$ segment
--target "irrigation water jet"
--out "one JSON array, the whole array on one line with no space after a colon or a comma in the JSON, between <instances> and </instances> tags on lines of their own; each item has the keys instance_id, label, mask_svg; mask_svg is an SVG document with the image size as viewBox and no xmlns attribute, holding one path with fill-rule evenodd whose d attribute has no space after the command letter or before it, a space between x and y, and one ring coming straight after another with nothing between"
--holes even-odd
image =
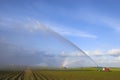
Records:
<instances>
[{"instance_id":1,"label":"irrigation water jet","mask_svg":"<svg viewBox=\"0 0 120 80\"><path fill-rule=\"evenodd\" d=\"M10 22L12 23L8 25L3 28L0 28L1 32L0 39L0 52L1 50L0 57L0 65L20 65L35 66L41 65L39 66L55 67L68 66L66 65L72 66L73 63L77 63L73 65L78 65L82 66L88 64L87 66L92 65L97 66L97 63L89 56L82 50L73 43L50 28L47 27L42 25L39 21L32 20L25 23L23 21L22 25L21 23L16 23L16 25L14 25L14 22ZM8 27L10 26L14 26L12 28ZM77 57L73 56L76 55ZM79 57L78 55L79 53Z\"/></svg>"},{"instance_id":2,"label":"irrigation water jet","mask_svg":"<svg viewBox=\"0 0 120 80\"><path fill-rule=\"evenodd\" d=\"M48 33L52 34L54 36L61 41L62 41L70 45L71 46L72 46L77 49L77 50L81 52L86 56L97 66L99 65L89 56L81 49L69 40L64 37L58 33L51 29L47 27L43 26L40 27L43 27L47 32L48 30ZM68 64L70 63L67 63L68 59L66 62L66 58L65 60L62 64L62 67L64 67ZM69 64L76 62L77 61L73 61ZM78 59L78 61L79 61L79 60Z\"/></svg>"}]
</instances>

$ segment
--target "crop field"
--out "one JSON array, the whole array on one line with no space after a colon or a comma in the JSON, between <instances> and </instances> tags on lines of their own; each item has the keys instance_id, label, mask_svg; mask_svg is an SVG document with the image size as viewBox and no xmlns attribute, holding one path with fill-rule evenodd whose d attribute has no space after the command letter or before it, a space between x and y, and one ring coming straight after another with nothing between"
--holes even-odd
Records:
<instances>
[{"instance_id":1,"label":"crop field","mask_svg":"<svg viewBox=\"0 0 120 80\"><path fill-rule=\"evenodd\" d=\"M99 72L92 68L91 69L89 68L90 69L86 69L80 70L76 69L60 70L56 69L58 70L44 70L40 69L36 70L34 69L18 70L1 70L0 73L0 80L120 80L120 69L112 68L110 72Z\"/></svg>"}]
</instances>

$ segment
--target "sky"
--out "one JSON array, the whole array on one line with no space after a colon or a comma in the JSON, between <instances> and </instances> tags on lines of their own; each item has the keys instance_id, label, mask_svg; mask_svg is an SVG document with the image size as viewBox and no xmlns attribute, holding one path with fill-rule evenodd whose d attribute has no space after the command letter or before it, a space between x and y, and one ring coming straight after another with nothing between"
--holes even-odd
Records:
<instances>
[{"instance_id":1,"label":"sky","mask_svg":"<svg viewBox=\"0 0 120 80\"><path fill-rule=\"evenodd\" d=\"M14 64L17 62L30 65L32 62L32 64L47 65L59 65L63 64L60 62L65 62L65 64L71 60L71 63L81 61L77 58L71 59L65 57L61 59L55 57L56 53L68 54L68 53L73 55L71 56L77 56L78 52L76 48L70 44L69 41L73 43L74 44L81 49L97 63L98 65L112 67L110 66L116 67L120 67L120 42L119 44L120 38L120 22L119 24L120 18L120 9L119 11L120 5L119 6L120 2L119 0L0 0L0 51L1 59L4 60L8 58L9 59L5 62L0 62L2 64L6 63L10 63ZM54 63L48 64L53 61L55 60L57 61L53 64ZM55 31L55 35L52 31L51 30ZM11 57L14 59L10 61ZM44 56L45 57L48 56L45 60ZM67 43L66 39L69 40ZM13 60L17 59L16 62ZM9 55L14 55L12 57ZM75 63L71 65L76 65ZM74 51L75 55L73 53ZM62 40L61 38L62 35ZM52 44L52 49L51 47ZM12 53L14 54L9 54ZM23 58L22 60L20 59Z\"/></svg>"}]
</instances>

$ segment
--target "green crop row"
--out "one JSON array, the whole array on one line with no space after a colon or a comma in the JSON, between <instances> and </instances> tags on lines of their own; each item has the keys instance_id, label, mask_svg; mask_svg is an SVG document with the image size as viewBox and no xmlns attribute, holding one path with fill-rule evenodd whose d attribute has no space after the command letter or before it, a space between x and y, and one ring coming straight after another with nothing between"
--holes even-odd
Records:
<instances>
[{"instance_id":1,"label":"green crop row","mask_svg":"<svg viewBox=\"0 0 120 80\"><path fill-rule=\"evenodd\" d=\"M0 71L0 80L23 80L23 72L21 71Z\"/></svg>"},{"instance_id":2,"label":"green crop row","mask_svg":"<svg viewBox=\"0 0 120 80\"><path fill-rule=\"evenodd\" d=\"M120 71L119 71L120 69L118 69L118 72L117 69L114 69L112 68L113 71L107 72L99 72L95 70L91 69L93 70L87 70L89 69L85 70L72 70L74 69L70 70L31 70L29 69L30 70L18 71L0 71L0 80L120 80L120 76L118 75L120 75Z\"/></svg>"}]
</instances>

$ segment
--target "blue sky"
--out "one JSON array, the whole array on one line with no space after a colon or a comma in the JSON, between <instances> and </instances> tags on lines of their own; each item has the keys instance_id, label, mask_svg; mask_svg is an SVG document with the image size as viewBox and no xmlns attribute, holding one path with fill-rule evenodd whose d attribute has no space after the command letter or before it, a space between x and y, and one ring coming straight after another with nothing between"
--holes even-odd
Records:
<instances>
[{"instance_id":1,"label":"blue sky","mask_svg":"<svg viewBox=\"0 0 120 80\"><path fill-rule=\"evenodd\" d=\"M119 11L120 5L119 6L120 2L119 0L0 0L0 27L1 44L5 35L8 40L7 42L13 41L11 37L14 35L13 37L17 36L14 42L14 43L18 44L16 39L21 39L21 44L24 45L28 45L27 43L31 42L31 45L36 46L35 49L41 46L38 45L40 39L37 36L37 30L34 37L33 33L32 35L34 39L30 40L31 41L24 41L19 35L19 34L25 37L24 34L30 35L26 39L31 39L31 34L25 33L23 30L23 34L19 33L15 35L14 33L16 33L15 31L18 31L22 28L15 28L15 30L10 32L10 34L5 31L6 27L9 31L9 28L21 26L26 25L36 25L36 23L34 23L34 21L44 25L52 29L56 32L60 34L72 42L84 51L93 58L96 62L102 66L113 66L113 65L118 67L120 62L120 42L119 44L120 38L120 22L119 24L120 18L120 9ZM31 27L25 27L27 31L27 28L32 32L33 28Z\"/></svg>"}]
</instances>

